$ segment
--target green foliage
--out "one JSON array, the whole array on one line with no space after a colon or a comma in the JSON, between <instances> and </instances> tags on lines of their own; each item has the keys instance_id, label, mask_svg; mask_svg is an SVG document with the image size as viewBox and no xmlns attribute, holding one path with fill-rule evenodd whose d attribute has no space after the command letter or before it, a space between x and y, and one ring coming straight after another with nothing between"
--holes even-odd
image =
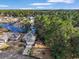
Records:
<instances>
[{"instance_id":1,"label":"green foliage","mask_svg":"<svg viewBox=\"0 0 79 59\"><path fill-rule=\"evenodd\" d=\"M75 18L79 16L75 15L79 13L74 14L76 13L75 12L73 13L70 11L57 11L51 15L43 15L45 14L36 16L36 21L35 22L37 30L38 37L43 37L45 41L45 42L51 50L52 52L52 56L56 58L54 59L70 59L74 57L72 56L77 57L79 56L79 43L76 42L79 42L78 38L79 36L79 32L78 28L75 27L76 23L77 24L79 23L76 21L79 21L74 19L77 19Z\"/></svg>"},{"instance_id":2,"label":"green foliage","mask_svg":"<svg viewBox=\"0 0 79 59\"><path fill-rule=\"evenodd\" d=\"M44 38L44 41L48 46L51 50L52 51L51 53L54 58L55 56L55 59L71 59L75 58L79 56L79 10L40 10L42 11L38 10L0 10L0 15L2 12L4 16L5 15L6 16L7 14L11 16L17 17L21 17L20 19L22 20L21 23L26 24L30 24L28 20L28 18L24 18L30 15L35 16L35 26L37 30L37 36L40 38Z\"/></svg>"},{"instance_id":3,"label":"green foliage","mask_svg":"<svg viewBox=\"0 0 79 59\"><path fill-rule=\"evenodd\" d=\"M23 24L30 24L30 20L28 18L24 17L20 17L20 22Z\"/></svg>"}]
</instances>

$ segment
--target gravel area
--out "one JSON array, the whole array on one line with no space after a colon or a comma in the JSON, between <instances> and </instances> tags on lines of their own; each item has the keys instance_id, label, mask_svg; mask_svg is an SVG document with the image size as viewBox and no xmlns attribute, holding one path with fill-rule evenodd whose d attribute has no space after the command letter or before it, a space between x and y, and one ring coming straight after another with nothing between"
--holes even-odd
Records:
<instances>
[{"instance_id":1,"label":"gravel area","mask_svg":"<svg viewBox=\"0 0 79 59\"><path fill-rule=\"evenodd\" d=\"M15 54L10 52L6 52L4 53L0 53L0 59L38 59L33 57L28 56L24 56L20 54Z\"/></svg>"}]
</instances>

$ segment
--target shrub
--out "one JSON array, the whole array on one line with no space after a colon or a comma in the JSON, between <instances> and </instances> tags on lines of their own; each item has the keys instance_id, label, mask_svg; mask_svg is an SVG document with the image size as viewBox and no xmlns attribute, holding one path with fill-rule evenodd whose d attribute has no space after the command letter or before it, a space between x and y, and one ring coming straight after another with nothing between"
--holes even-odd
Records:
<instances>
[{"instance_id":1,"label":"shrub","mask_svg":"<svg viewBox=\"0 0 79 59\"><path fill-rule=\"evenodd\" d=\"M72 46L71 42L74 44L72 45L77 44L73 42L70 40L74 37L79 36L77 33L78 29L77 31L73 24L73 20L67 18L67 20L64 20L63 18L55 16L49 15L38 15L40 16L36 16L36 21L35 22L37 30L37 33L39 37L43 37L44 39L44 43L45 41L46 45L49 45L47 46L51 49L52 53L52 56L56 58L54 59L71 59L75 52L75 54L79 55L77 54L79 54L78 49L79 47L76 46ZM77 45L79 45L78 43ZM74 48L76 47L76 49ZM74 50L74 53L73 52Z\"/></svg>"}]
</instances>

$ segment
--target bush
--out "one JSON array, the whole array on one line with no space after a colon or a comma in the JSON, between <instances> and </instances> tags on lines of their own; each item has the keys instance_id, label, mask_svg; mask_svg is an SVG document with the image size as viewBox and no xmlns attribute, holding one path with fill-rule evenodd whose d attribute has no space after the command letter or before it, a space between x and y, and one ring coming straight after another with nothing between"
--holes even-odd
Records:
<instances>
[{"instance_id":1,"label":"bush","mask_svg":"<svg viewBox=\"0 0 79 59\"><path fill-rule=\"evenodd\" d=\"M47 44L45 45L49 45L47 46L51 49L52 53L52 56L56 58L54 59L71 59L75 53L76 55L77 53L77 57L79 53L78 50L79 46L74 46L73 47L71 43L73 43L73 45L76 44L70 40L73 39L71 38L78 36L79 38L79 35L77 33L78 29L77 31L73 24L73 20L69 19L65 20L63 20L63 18L55 16L49 15L40 15L36 17L36 22L35 22L37 30L38 37L43 37L45 41L43 41ZM77 45L79 45L78 43ZM76 47L76 49L74 48ZM73 52L74 50L74 54Z\"/></svg>"}]
</instances>

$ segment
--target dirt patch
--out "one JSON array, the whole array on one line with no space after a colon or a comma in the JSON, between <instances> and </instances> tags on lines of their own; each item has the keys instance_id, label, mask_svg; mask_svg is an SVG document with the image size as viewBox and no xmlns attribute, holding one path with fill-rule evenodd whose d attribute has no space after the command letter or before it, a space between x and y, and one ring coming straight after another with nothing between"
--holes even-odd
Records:
<instances>
[{"instance_id":1,"label":"dirt patch","mask_svg":"<svg viewBox=\"0 0 79 59\"><path fill-rule=\"evenodd\" d=\"M53 59L51 55L50 56L51 52L50 49L46 46L40 41L37 41L33 47L32 50L31 55L37 57L41 59Z\"/></svg>"},{"instance_id":2,"label":"dirt patch","mask_svg":"<svg viewBox=\"0 0 79 59\"><path fill-rule=\"evenodd\" d=\"M38 58L27 56L22 55L23 49L24 51L24 46L22 42L10 41L11 42L6 43L10 45L10 47L6 49L0 50L0 59L36 59Z\"/></svg>"}]
</instances>

